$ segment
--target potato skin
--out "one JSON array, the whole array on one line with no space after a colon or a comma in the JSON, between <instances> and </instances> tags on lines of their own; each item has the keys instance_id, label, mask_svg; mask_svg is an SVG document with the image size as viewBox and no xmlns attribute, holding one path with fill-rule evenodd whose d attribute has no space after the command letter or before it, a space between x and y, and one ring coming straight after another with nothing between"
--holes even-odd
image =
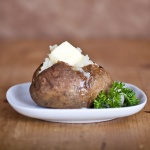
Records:
<instances>
[{"instance_id":1,"label":"potato skin","mask_svg":"<svg viewBox=\"0 0 150 150\"><path fill-rule=\"evenodd\" d=\"M33 76L32 82L30 88L30 93L32 98L39 106L51 108L58 108L62 109L67 108L78 108L91 107L93 103L93 100L96 98L100 91L107 91L110 87L111 86L113 81L108 73L101 67L97 65L90 65L83 67L83 70L90 73L90 78L85 77L83 73L82 72L73 70L71 66L70 66L66 63L62 62L58 62L51 67L45 70L39 74L37 73L39 69L36 70Z\"/></svg>"}]
</instances>

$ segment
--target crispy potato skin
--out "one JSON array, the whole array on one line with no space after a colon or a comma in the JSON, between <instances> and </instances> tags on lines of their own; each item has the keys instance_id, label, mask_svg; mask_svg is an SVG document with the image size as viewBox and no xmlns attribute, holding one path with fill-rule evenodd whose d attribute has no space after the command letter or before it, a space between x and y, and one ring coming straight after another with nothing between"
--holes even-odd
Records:
<instances>
[{"instance_id":1,"label":"crispy potato skin","mask_svg":"<svg viewBox=\"0 0 150 150\"><path fill-rule=\"evenodd\" d=\"M32 98L39 106L53 108L58 108L62 109L67 108L78 108L91 107L93 103L93 101L102 90L107 91L110 87L111 86L113 81L108 73L102 67L95 65L90 65L83 67L83 70L90 73L90 78L85 77L83 73L79 71L74 71L71 66L70 66L66 63L62 62L58 62L51 67L45 70L39 74L36 72L38 72L40 67L35 71L30 88L30 93Z\"/></svg>"}]
</instances>

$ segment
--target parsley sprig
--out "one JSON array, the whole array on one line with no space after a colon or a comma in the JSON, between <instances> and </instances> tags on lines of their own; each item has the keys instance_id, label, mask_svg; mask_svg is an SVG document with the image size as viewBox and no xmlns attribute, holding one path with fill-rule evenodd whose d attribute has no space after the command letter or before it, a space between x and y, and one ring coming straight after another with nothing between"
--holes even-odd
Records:
<instances>
[{"instance_id":1,"label":"parsley sprig","mask_svg":"<svg viewBox=\"0 0 150 150\"><path fill-rule=\"evenodd\" d=\"M109 91L109 93L107 93L103 91L102 90L96 98L95 97L94 104L94 108L115 108L124 107L133 106L139 104L140 100L136 97L136 93L131 89L130 88L126 88L124 83L120 82L114 82L112 85L112 86Z\"/></svg>"}]
</instances>

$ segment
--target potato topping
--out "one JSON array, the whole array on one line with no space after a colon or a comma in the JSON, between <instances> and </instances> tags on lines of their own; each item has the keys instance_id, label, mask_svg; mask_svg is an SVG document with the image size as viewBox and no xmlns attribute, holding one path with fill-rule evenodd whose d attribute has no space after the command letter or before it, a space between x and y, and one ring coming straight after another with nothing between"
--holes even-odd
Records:
<instances>
[{"instance_id":1,"label":"potato topping","mask_svg":"<svg viewBox=\"0 0 150 150\"><path fill-rule=\"evenodd\" d=\"M94 64L93 63L88 56L89 55L84 55L82 54L82 50L80 48L76 48L66 41L67 42L64 42L58 46L57 45L51 46L50 47L50 51L51 51L49 55L48 53L48 58L45 58L45 61L44 61L40 71L39 73L40 73L44 70L50 67L54 64L58 62L59 61L65 62L66 63L73 67L74 70L81 70L81 68L90 64Z\"/></svg>"},{"instance_id":2,"label":"potato topping","mask_svg":"<svg viewBox=\"0 0 150 150\"><path fill-rule=\"evenodd\" d=\"M64 42L53 50L49 56L51 61L55 63L59 62L57 61L62 61L67 63L72 66L74 66L77 62L81 61L83 56L76 48L66 41L67 42Z\"/></svg>"}]
</instances>

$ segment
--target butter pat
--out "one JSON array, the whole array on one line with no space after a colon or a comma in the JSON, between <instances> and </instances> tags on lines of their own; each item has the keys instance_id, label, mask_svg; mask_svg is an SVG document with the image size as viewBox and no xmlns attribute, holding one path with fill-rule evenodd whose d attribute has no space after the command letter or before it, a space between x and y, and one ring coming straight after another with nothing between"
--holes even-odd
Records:
<instances>
[{"instance_id":1,"label":"butter pat","mask_svg":"<svg viewBox=\"0 0 150 150\"><path fill-rule=\"evenodd\" d=\"M58 61L62 61L67 63L72 66L74 66L74 65L82 60L83 56L80 51L76 49L76 48L66 41L67 42L64 42L60 45L55 48L50 54L49 57L50 59L53 63L57 63Z\"/></svg>"}]
</instances>

